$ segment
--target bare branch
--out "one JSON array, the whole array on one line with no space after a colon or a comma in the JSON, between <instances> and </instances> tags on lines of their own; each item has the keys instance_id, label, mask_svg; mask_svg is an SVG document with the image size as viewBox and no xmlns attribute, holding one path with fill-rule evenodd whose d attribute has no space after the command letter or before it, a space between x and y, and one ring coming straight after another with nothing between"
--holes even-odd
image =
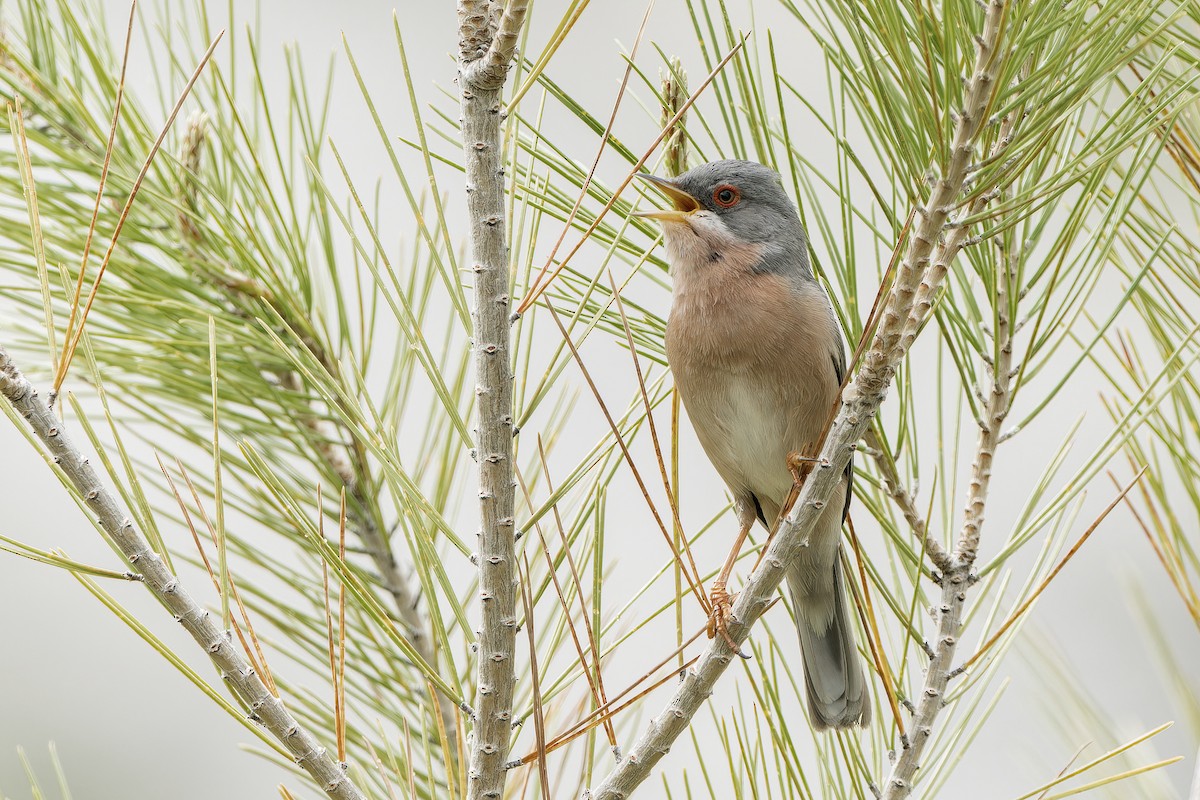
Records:
<instances>
[{"instance_id":1,"label":"bare branch","mask_svg":"<svg viewBox=\"0 0 1200 800\"><path fill-rule=\"evenodd\" d=\"M459 51L461 62L466 63L477 60L485 54L492 39L491 17L488 0L459 0L457 8L459 23Z\"/></svg>"},{"instance_id":2,"label":"bare branch","mask_svg":"<svg viewBox=\"0 0 1200 800\"><path fill-rule=\"evenodd\" d=\"M291 715L280 700L269 691L246 657L231 641L228 631L219 630L208 611L196 602L140 533L113 493L106 487L48 405L38 400L38 392L13 364L6 350L0 345L0 392L33 430L56 465L62 470L116 545L143 577L143 582L206 652L224 677L251 710L256 721L261 722L292 755L296 761L328 796L348 800L365 800L366 796L349 778L316 738Z\"/></svg>"},{"instance_id":3,"label":"bare branch","mask_svg":"<svg viewBox=\"0 0 1200 800\"><path fill-rule=\"evenodd\" d=\"M952 569L953 563L951 556L937 539L928 533L927 522L917 507L913 496L900 480L895 461L876 439L873 431L869 429L864 439L872 451L871 455L884 482L884 487L904 516L914 534L919 540L923 540L926 553L935 566L944 574Z\"/></svg>"},{"instance_id":4,"label":"bare branch","mask_svg":"<svg viewBox=\"0 0 1200 800\"><path fill-rule=\"evenodd\" d=\"M527 8L527 0L512 0L498 22L493 22L497 2L459 0L460 42L459 83L474 293L473 330L478 421L476 427L480 512L478 567L481 620L477 658L476 715L470 743L467 799L498 798L503 794L511 735L516 643L515 477L513 461L514 428L509 308L509 263L505 221L505 167L501 141L502 89Z\"/></svg>"},{"instance_id":5,"label":"bare branch","mask_svg":"<svg viewBox=\"0 0 1200 800\"><path fill-rule=\"evenodd\" d=\"M515 55L518 38L524 23L528 7L528 0L510 0L500 20L498 28L481 65L476 68L481 72L475 79L481 81L485 79L494 82L496 86L501 86Z\"/></svg>"},{"instance_id":6,"label":"bare branch","mask_svg":"<svg viewBox=\"0 0 1200 800\"><path fill-rule=\"evenodd\" d=\"M999 356L991 367L994 382L988 395L973 467L963 525L952 557L953 567L943 575L941 603L933 610L939 622L938 636L913 717L913 733L910 746L901 750L883 787L882 800L902 800L910 796L925 746L931 737L933 724L944 705L944 697L957 644L971 573L979 543L995 451L1011 402L1013 327L1010 319L1008 294L1015 281L1015 255L1003 253L1003 269L996 282L997 329L995 333ZM968 114L960 119L951 170L959 168L960 188L969 149L958 147L964 124L978 126L995 84L996 61L1006 9L1004 0L992 0L986 7L983 34L978 38L975 72L966 90ZM901 347L907 347L918 333L950 261L960 251L965 239L965 227L953 226L921 284L906 321Z\"/></svg>"}]
</instances>

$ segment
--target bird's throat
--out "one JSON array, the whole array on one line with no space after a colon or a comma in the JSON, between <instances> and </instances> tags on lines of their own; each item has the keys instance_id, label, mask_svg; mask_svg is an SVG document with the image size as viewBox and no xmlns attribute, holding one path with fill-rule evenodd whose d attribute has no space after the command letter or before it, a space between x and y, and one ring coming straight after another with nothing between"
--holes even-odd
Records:
<instances>
[{"instance_id":1,"label":"bird's throat","mask_svg":"<svg viewBox=\"0 0 1200 800\"><path fill-rule=\"evenodd\" d=\"M664 236L671 272L678 288L681 282L719 280L730 280L729 272L745 275L752 274L763 259L764 245L741 241L732 236L720 221L697 214L687 223L671 223L664 226Z\"/></svg>"}]
</instances>

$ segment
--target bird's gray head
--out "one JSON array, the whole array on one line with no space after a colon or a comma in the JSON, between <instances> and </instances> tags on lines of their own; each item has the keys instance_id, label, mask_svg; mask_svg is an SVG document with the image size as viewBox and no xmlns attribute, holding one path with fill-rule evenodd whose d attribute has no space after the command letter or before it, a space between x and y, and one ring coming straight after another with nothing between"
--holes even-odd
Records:
<instances>
[{"instance_id":1,"label":"bird's gray head","mask_svg":"<svg viewBox=\"0 0 1200 800\"><path fill-rule=\"evenodd\" d=\"M673 268L680 268L681 261L698 266L706 258L713 261L722 260L727 250L760 253L761 257L753 267L754 271L775 273L791 277L811 278L806 237L795 207L783 189L778 173L759 163L741 160L721 160L702 165L669 180L644 173L639 176L664 193L676 207L672 210L642 212L640 216L656 219L663 223L664 233Z\"/></svg>"}]
</instances>

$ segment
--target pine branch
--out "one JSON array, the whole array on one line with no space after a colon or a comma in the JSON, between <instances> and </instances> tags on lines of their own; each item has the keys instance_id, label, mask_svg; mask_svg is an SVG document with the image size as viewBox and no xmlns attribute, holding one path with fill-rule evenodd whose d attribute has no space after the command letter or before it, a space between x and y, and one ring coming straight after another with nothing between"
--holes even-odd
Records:
<instances>
[{"instance_id":1,"label":"pine branch","mask_svg":"<svg viewBox=\"0 0 1200 800\"><path fill-rule=\"evenodd\" d=\"M994 381L972 475L967 518L953 555L926 531L926 523L917 510L909 492L900 484L894 461L876 445L876 461L889 494L899 506L916 535L924 538L928 555L942 573L942 599L935 611L940 615L938 635L914 716L912 737L908 739L885 785L883 798L902 798L908 796L925 745L931 735L933 722L940 708L948 680L962 670L951 668L972 568L978 543L994 452L1003 437L1000 430L1011 404L1013 328L1008 305L1009 287L1016 285L1012 259L1005 254L1006 272L997 277L997 344L1000 356L993 366ZM910 345L931 312L934 299L948 272L949 265L966 244L966 225L955 225L940 243L930 269L922 281L904 330L905 347ZM990 158L1000 155L1011 140L1022 112L1012 111L1004 118ZM970 218L987 204L982 194L971 202L961 218ZM963 549L969 541L971 549L969 559ZM1026 64L1021 75L1027 75L1031 64Z\"/></svg>"},{"instance_id":2,"label":"pine branch","mask_svg":"<svg viewBox=\"0 0 1200 800\"><path fill-rule=\"evenodd\" d=\"M910 744L901 751L883 788L882 800L902 800L910 796L925 746L931 737L933 723L944 705L945 690L950 678L972 569L977 553L992 470L992 462L1012 400L1013 326L1010 316L1009 293L1016 285L1015 255L1006 252L1000 257L1005 267L996 277L996 323L995 340L998 356L991 365L993 379L984 417L980 422L980 436L972 472L963 527L957 541L949 570L943 570L941 603L936 610L939 621L938 637L914 714ZM904 342L911 343L932 306L932 301L953 259L965 242L965 228L960 226L951 229L922 283L905 327ZM990 80L980 82L980 77L987 74L987 60L999 45L1005 9L1002 0L993 0L987 10L972 89L990 88ZM996 153L1009 142L1018 115L1013 113L1004 119ZM984 201L976 199L967 214L979 209ZM988 92L983 92L977 108L984 109Z\"/></svg>"},{"instance_id":3,"label":"pine branch","mask_svg":"<svg viewBox=\"0 0 1200 800\"><path fill-rule=\"evenodd\" d=\"M886 491L896 504L917 537L924 540L924 547L929 558L944 575L954 569L955 559L927 530L927 523L916 506L912 494L901 484L895 461L876 438L872 430L868 430L864 440L873 451L872 456L880 472ZM907 350L933 310L933 304L948 272L949 265L968 243L966 224L953 224L939 244L930 268L920 283L913 306L903 330L902 339ZM1000 156L1011 141L1023 112L1015 110L1007 114L1002 121L998 138L988 158L993 160ZM969 219L984 208L987 202L987 195L977 195L958 219ZM1007 357L1011 369L1011 331L1006 330L1009 349ZM1006 329L1009 325L1008 312L1007 307L1000 309ZM1022 77L1026 76L1032 64L1026 64L1022 71ZM1004 433L996 441L996 446L1010 434Z\"/></svg>"},{"instance_id":4,"label":"pine branch","mask_svg":"<svg viewBox=\"0 0 1200 800\"><path fill-rule=\"evenodd\" d=\"M967 590L972 581L971 574L979 543L995 451L1000 439L1002 425L1011 405L1013 331L1009 315L1008 292L1015 278L1014 258L1006 253L1004 274L997 276L996 302L998 321L996 340L1000 355L993 369L993 378L986 416L981 422L981 430L971 477L964 521L952 559L952 567L942 575L942 601L935 611L939 619L938 636L913 719L911 744L901 752L883 789L882 800L902 800L910 796L914 778L919 768L922 752L931 735L933 722L944 705L944 695L949 679L956 673L952 668Z\"/></svg>"},{"instance_id":5,"label":"pine branch","mask_svg":"<svg viewBox=\"0 0 1200 800\"><path fill-rule=\"evenodd\" d=\"M953 568L953 560L939 540L928 532L927 522L916 505L914 496L901 482L895 461L875 435L873 429L869 429L863 439L872 451L871 455L880 473L886 492L894 501L917 538L923 541L926 553L935 566L944 573Z\"/></svg>"},{"instance_id":6,"label":"pine branch","mask_svg":"<svg viewBox=\"0 0 1200 800\"><path fill-rule=\"evenodd\" d=\"M509 0L485 56L472 70L477 73L471 77L473 82L493 88L502 88L510 65L515 54L517 41L527 12L528 0ZM493 0L493 8L498 8L500 4L497 0Z\"/></svg>"},{"instance_id":7,"label":"pine branch","mask_svg":"<svg viewBox=\"0 0 1200 800\"><path fill-rule=\"evenodd\" d=\"M493 32L491 16L488 0L459 0L458 5L460 60L463 65L472 62L484 55L491 43Z\"/></svg>"},{"instance_id":8,"label":"pine branch","mask_svg":"<svg viewBox=\"0 0 1200 800\"><path fill-rule=\"evenodd\" d=\"M318 458L345 487L349 502L348 528L360 539L377 572L381 586L392 598L397 616L404 626L406 636L425 663L436 665L435 643L431 633L431 620L420 612L419 596L401 570L377 510L376 485L365 444L353 428L335 417L331 423L315 407L312 414L299 416L298 422L311 433ZM234 313L252 323L259 317L262 304L266 304L295 334L300 344L333 381L344 382L341 364L314 328L313 322L257 281L240 275L234 275L205 256L205 230L196 223L199 188L197 178L208 138L207 117L199 114L191 119L180 150L180 203L183 209L177 214L180 240L190 256L204 266L199 272L223 293ZM282 386L298 394L308 391L302 375L294 370L279 370L274 373ZM449 731L456 728L456 705L448 696L438 694L439 708Z\"/></svg>"},{"instance_id":9,"label":"pine branch","mask_svg":"<svg viewBox=\"0 0 1200 800\"><path fill-rule=\"evenodd\" d=\"M296 761L328 796L348 800L365 800L365 796L315 738L267 688L246 657L232 644L227 631L220 631L207 611L190 595L134 525L114 494L108 489L47 404L39 401L37 391L14 365L6 350L0 345L0 392L33 430L56 465L63 471L78 493L94 511L113 542L140 573L145 584L200 645L254 715L294 757Z\"/></svg>"},{"instance_id":10,"label":"pine branch","mask_svg":"<svg viewBox=\"0 0 1200 800\"><path fill-rule=\"evenodd\" d=\"M527 9L527 0L512 0L496 25L483 0L459 0L460 58L458 81L461 94L462 127L474 286L473 338L478 398L477 459L479 464L481 521L478 558L481 615L475 716L466 795L471 800L502 796L511 735L515 669L516 597L515 527L514 418L510 340L509 258L505 232L505 168L501 142L502 90Z\"/></svg>"}]
</instances>

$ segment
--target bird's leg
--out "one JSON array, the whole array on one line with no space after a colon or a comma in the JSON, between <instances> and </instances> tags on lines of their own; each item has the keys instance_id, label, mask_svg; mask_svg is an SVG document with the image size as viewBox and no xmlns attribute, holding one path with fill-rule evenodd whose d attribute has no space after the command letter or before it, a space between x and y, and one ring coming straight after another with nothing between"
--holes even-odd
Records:
<instances>
[{"instance_id":1,"label":"bird's leg","mask_svg":"<svg viewBox=\"0 0 1200 800\"><path fill-rule=\"evenodd\" d=\"M796 451L792 451L787 454L786 459L787 468L793 478L793 484L780 511L780 519L776 520L771 529L772 537L783 517L787 515L796 501L807 477L812 471L818 459L802 455Z\"/></svg>"},{"instance_id":2,"label":"bird's leg","mask_svg":"<svg viewBox=\"0 0 1200 800\"><path fill-rule=\"evenodd\" d=\"M789 503L784 506L786 510L795 500L807 477L812 471L818 459L802 455L797 451L790 451L786 457L786 464L794 482L792 492L789 496Z\"/></svg>"},{"instance_id":3,"label":"bird's leg","mask_svg":"<svg viewBox=\"0 0 1200 800\"><path fill-rule=\"evenodd\" d=\"M749 659L733 641L728 631L728 622L732 617L732 602L736 595L730 595L726 589L726 585L743 544L756 518L751 514L748 519L742 520L740 530L737 539L712 587L710 598L712 607L707 627L708 638L713 638L719 634L730 648L740 657Z\"/></svg>"}]
</instances>

